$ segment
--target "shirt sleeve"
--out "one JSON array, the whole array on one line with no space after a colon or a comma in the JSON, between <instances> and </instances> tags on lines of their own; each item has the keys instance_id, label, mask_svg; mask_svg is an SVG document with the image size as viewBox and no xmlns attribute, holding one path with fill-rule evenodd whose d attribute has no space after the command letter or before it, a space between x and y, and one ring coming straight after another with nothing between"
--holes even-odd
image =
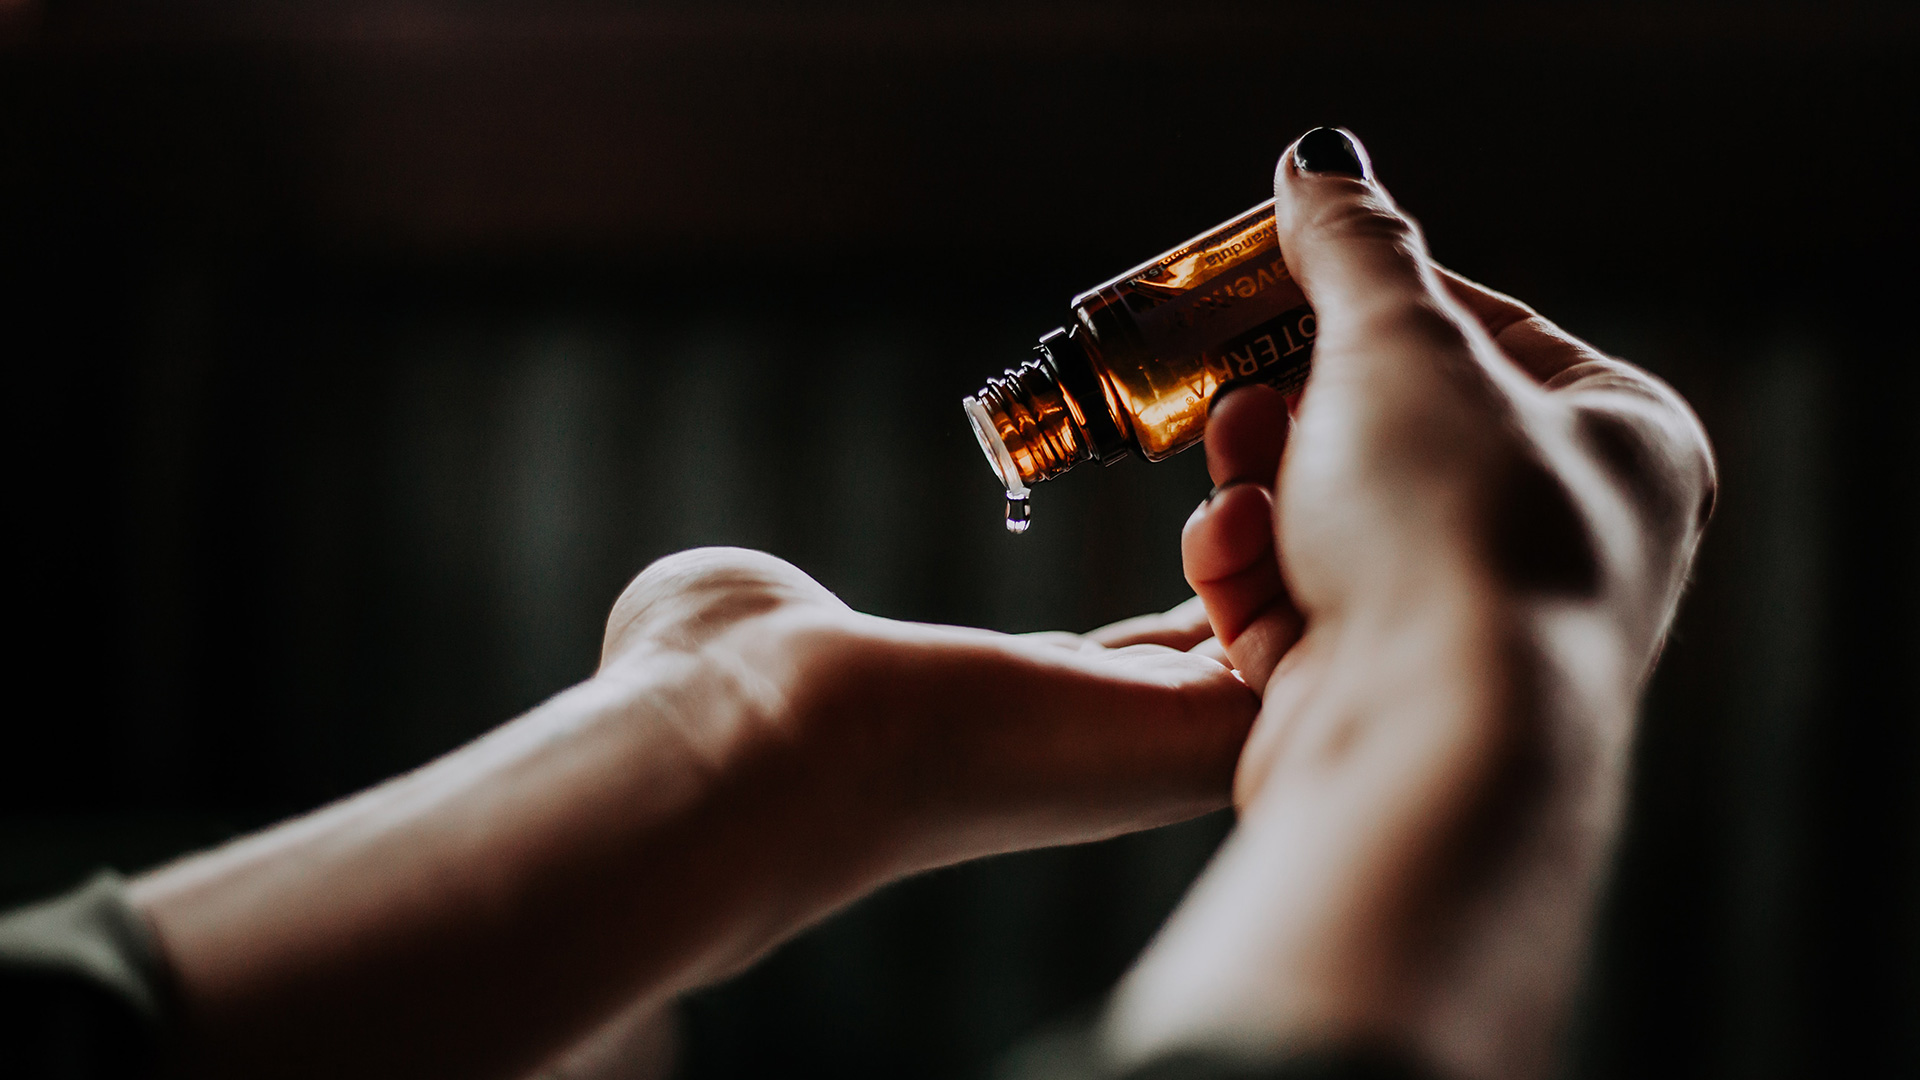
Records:
<instances>
[{"instance_id":1,"label":"shirt sleeve","mask_svg":"<svg viewBox=\"0 0 1920 1080\"><path fill-rule=\"evenodd\" d=\"M170 1004L166 966L149 928L126 899L123 879L104 872L85 885L59 898L0 915L0 1057L19 1080L97 1080L155 1077ZM1258 1060L1203 1052L1182 1052L1123 1072L1101 1062L1087 1026L1076 1028L1031 1040L997 1071L1000 1080L1434 1080L1431 1073L1408 1059L1360 1048L1314 1050Z\"/></svg>"},{"instance_id":2,"label":"shirt sleeve","mask_svg":"<svg viewBox=\"0 0 1920 1080\"><path fill-rule=\"evenodd\" d=\"M103 872L79 889L45 902L0 915L0 1058L8 1062L7 1075L25 1080L153 1077L169 1005L165 966L150 930L126 899L124 881L117 875Z\"/></svg>"}]
</instances>

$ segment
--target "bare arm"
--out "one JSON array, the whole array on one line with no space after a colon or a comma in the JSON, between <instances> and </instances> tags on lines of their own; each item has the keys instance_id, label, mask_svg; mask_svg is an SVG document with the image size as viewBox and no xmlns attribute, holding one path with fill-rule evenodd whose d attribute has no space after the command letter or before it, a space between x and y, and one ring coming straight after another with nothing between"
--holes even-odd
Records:
<instances>
[{"instance_id":1,"label":"bare arm","mask_svg":"<svg viewBox=\"0 0 1920 1080\"><path fill-rule=\"evenodd\" d=\"M180 1056L188 1074L214 1076L513 1076L527 1071L622 1009L637 1009L736 970L788 935L883 882L920 869L1003 850L1088 839L1183 818L1225 804L1234 760L1255 707L1252 694L1215 661L1150 644L1119 649L890 622L854 613L792 566L758 553L709 548L661 561L636 580L614 608L600 673L486 737L417 771L330 808L142 877L132 889L176 972L182 1013Z\"/></svg>"}]
</instances>

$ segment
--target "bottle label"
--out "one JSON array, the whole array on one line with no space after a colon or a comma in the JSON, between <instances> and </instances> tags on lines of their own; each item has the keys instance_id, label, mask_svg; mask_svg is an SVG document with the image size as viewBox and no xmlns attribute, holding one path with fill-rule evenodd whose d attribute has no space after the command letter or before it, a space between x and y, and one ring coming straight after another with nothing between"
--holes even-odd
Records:
<instances>
[{"instance_id":1,"label":"bottle label","mask_svg":"<svg viewBox=\"0 0 1920 1080\"><path fill-rule=\"evenodd\" d=\"M1094 292L1107 291L1127 309L1142 344L1163 361L1196 360L1210 382L1208 397L1224 385L1255 381L1267 382L1287 392L1305 381L1315 330L1314 316L1280 256L1270 200L1194 240L1128 272Z\"/></svg>"},{"instance_id":2,"label":"bottle label","mask_svg":"<svg viewBox=\"0 0 1920 1080\"><path fill-rule=\"evenodd\" d=\"M1272 206L1268 200L1198 238L1075 298L1076 315L1092 341L1116 417L1142 455L1156 461L1192 444L1204 434L1209 406L1223 389L1257 381L1290 393L1305 382L1317 328L1315 316L1280 255Z\"/></svg>"},{"instance_id":3,"label":"bottle label","mask_svg":"<svg viewBox=\"0 0 1920 1080\"><path fill-rule=\"evenodd\" d=\"M1265 382L1286 394L1297 390L1305 381L1317 328L1314 312L1304 304L1201 352L1202 362L1221 388L1249 382Z\"/></svg>"}]
</instances>

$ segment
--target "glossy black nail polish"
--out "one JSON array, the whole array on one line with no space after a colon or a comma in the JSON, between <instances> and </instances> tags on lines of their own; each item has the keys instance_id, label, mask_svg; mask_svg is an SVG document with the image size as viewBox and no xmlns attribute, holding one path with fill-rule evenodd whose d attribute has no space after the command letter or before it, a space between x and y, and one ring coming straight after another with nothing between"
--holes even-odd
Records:
<instances>
[{"instance_id":1,"label":"glossy black nail polish","mask_svg":"<svg viewBox=\"0 0 1920 1080\"><path fill-rule=\"evenodd\" d=\"M1347 176L1364 180L1369 174L1362 155L1353 139L1345 132L1335 128L1321 127L1310 131L1299 140L1295 147L1294 154L1296 167L1304 172Z\"/></svg>"}]
</instances>

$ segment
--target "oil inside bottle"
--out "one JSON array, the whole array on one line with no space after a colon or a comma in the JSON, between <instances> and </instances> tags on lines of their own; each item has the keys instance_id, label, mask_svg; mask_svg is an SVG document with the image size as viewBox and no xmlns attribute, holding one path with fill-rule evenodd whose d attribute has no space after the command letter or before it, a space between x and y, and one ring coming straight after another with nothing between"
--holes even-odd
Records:
<instances>
[{"instance_id":1,"label":"oil inside bottle","mask_svg":"<svg viewBox=\"0 0 1920 1080\"><path fill-rule=\"evenodd\" d=\"M1209 409L1224 391L1256 381L1290 394L1305 384L1318 321L1279 250L1271 200L1072 299L1070 324L1041 336L1032 359L1007 369L961 402L984 455L1007 492L1006 528L1018 534L1030 528L1029 489L1087 461L1110 463L1132 455L1158 462L1203 438Z\"/></svg>"},{"instance_id":2,"label":"oil inside bottle","mask_svg":"<svg viewBox=\"0 0 1920 1080\"><path fill-rule=\"evenodd\" d=\"M1005 526L1008 531L1016 535L1025 533L1029 529L1031 522L1031 507L1027 492L1016 493L1009 492L1006 497Z\"/></svg>"}]
</instances>

